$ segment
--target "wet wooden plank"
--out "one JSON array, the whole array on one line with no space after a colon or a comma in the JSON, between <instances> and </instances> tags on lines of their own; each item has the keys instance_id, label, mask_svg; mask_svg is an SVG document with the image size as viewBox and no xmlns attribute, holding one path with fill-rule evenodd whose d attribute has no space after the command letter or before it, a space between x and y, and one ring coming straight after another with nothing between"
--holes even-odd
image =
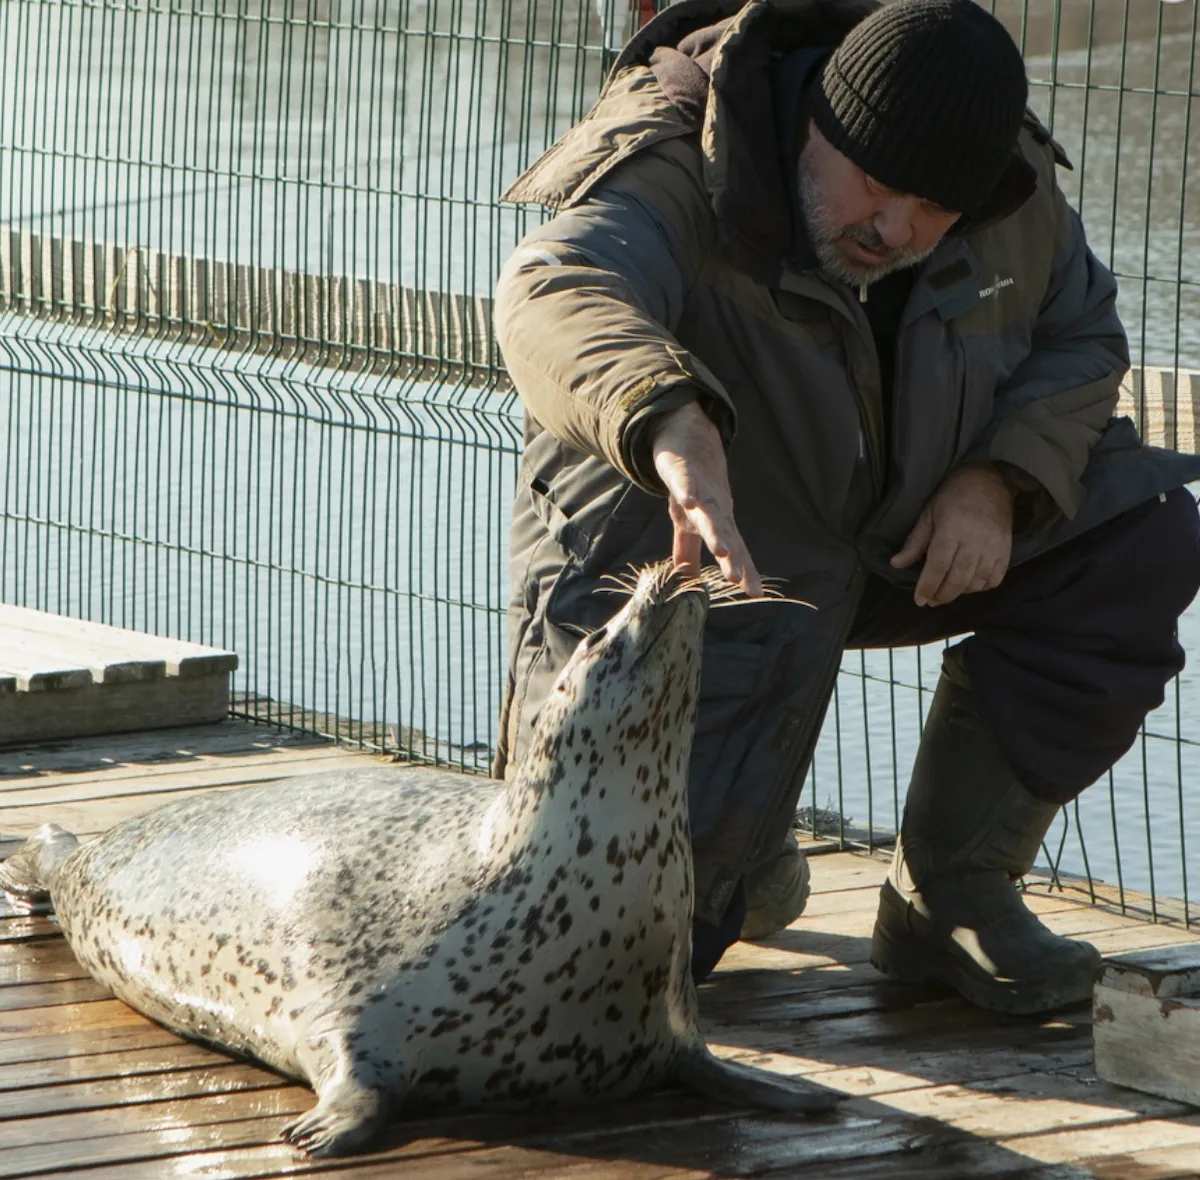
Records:
<instances>
[{"instance_id":1,"label":"wet wooden plank","mask_svg":"<svg viewBox=\"0 0 1200 1180\"><path fill-rule=\"evenodd\" d=\"M119 1000L111 999L36 1008L0 1014L0 1047L13 1040L34 1036L71 1035L82 1032L128 1028L149 1025L149 1021Z\"/></svg>"},{"instance_id":2,"label":"wet wooden plank","mask_svg":"<svg viewBox=\"0 0 1200 1180\"><path fill-rule=\"evenodd\" d=\"M196 768L157 767L145 772L131 771L124 767L112 771L50 780L9 781L4 784L4 808L0 809L0 821L6 824L10 811L20 808L102 800L106 798L187 789L248 785L328 770L351 769L390 764L390 760L337 747L326 747L311 751L282 751L238 759L237 763Z\"/></svg>"},{"instance_id":3,"label":"wet wooden plank","mask_svg":"<svg viewBox=\"0 0 1200 1180\"><path fill-rule=\"evenodd\" d=\"M0 1013L73 1003L110 999L112 994L108 989L88 976L84 977L58 981L51 983L44 982L12 985L0 988Z\"/></svg>"},{"instance_id":4,"label":"wet wooden plank","mask_svg":"<svg viewBox=\"0 0 1200 1180\"><path fill-rule=\"evenodd\" d=\"M230 1057L198 1045L175 1042L156 1048L136 1048L68 1057L58 1057L0 1065L0 1092L111 1078L140 1077L203 1066L216 1067L230 1064Z\"/></svg>"},{"instance_id":5,"label":"wet wooden plank","mask_svg":"<svg viewBox=\"0 0 1200 1180\"><path fill-rule=\"evenodd\" d=\"M790 928L756 943L739 943L729 949L720 966L720 971L766 969L801 970L825 963L853 964L867 961L875 910L859 910L818 918L802 915ZM1152 925L1116 915L1095 907L1064 900L1043 902L1038 912L1049 928L1065 936L1082 938L1095 944L1103 955L1197 940L1197 933L1165 925Z\"/></svg>"},{"instance_id":6,"label":"wet wooden plank","mask_svg":"<svg viewBox=\"0 0 1200 1180\"><path fill-rule=\"evenodd\" d=\"M283 1124L312 1105L312 1094L296 1086L278 1088L44 1117L12 1123L0 1123L0 1177L17 1177L105 1163L183 1153L192 1144L201 1148L214 1141L219 1144L233 1138L239 1142L266 1143L277 1137ZM220 1124L236 1124L233 1136L222 1133Z\"/></svg>"},{"instance_id":7,"label":"wet wooden plank","mask_svg":"<svg viewBox=\"0 0 1200 1180\"><path fill-rule=\"evenodd\" d=\"M0 1139L4 1122L110 1108L125 1108L140 1104L271 1089L296 1084L257 1066L236 1062L227 1062L216 1066L158 1071L147 1076L129 1075L76 1082L46 1085L6 1092L0 1102Z\"/></svg>"},{"instance_id":8,"label":"wet wooden plank","mask_svg":"<svg viewBox=\"0 0 1200 1180\"><path fill-rule=\"evenodd\" d=\"M863 888L877 888L885 877L890 858L837 853L830 853L811 857L810 861L812 894L816 894Z\"/></svg>"},{"instance_id":9,"label":"wet wooden plank","mask_svg":"<svg viewBox=\"0 0 1200 1180\"><path fill-rule=\"evenodd\" d=\"M9 916L0 916L0 945L62 938L61 928L50 918L43 915L13 916L10 911Z\"/></svg>"},{"instance_id":10,"label":"wet wooden plank","mask_svg":"<svg viewBox=\"0 0 1200 1180\"><path fill-rule=\"evenodd\" d=\"M927 1144L953 1138L953 1134L924 1126L879 1120L846 1119L816 1122L781 1116L774 1118L736 1118L694 1122L675 1127L646 1126L599 1128L563 1140L545 1136L494 1145L468 1139L417 1140L385 1152L339 1162L331 1173L343 1180L403 1176L408 1180L459 1180L467 1174L475 1180L510 1180L514 1177L574 1180L696 1180L713 1176L712 1163L719 1161L721 1175L787 1174L805 1165L847 1159L912 1152ZM191 1160L154 1160L158 1172L125 1164L120 1176L131 1178L193 1175L234 1177L266 1174L292 1174L312 1168L281 1147L226 1155L223 1165L197 1173ZM78 1167L85 1145L97 1152L124 1152L125 1160L152 1147L90 1140L85 1144L67 1143L71 1164ZM237 1135L253 1136L254 1127L197 1128L211 1143L213 1130L227 1140ZM39 1164L36 1154L20 1152L21 1165ZM112 1170L88 1172L89 1180L118 1175ZM9 1175L6 1159L0 1163L0 1175ZM264 1119L262 1129L276 1129Z\"/></svg>"},{"instance_id":11,"label":"wet wooden plank","mask_svg":"<svg viewBox=\"0 0 1200 1180\"><path fill-rule=\"evenodd\" d=\"M70 1177L74 1180L91 1180L98 1177L164 1180L169 1177L211 1177L230 1174L219 1164L223 1154L237 1157L242 1149L254 1159L262 1148L269 1170L258 1169L247 1174L257 1177L313 1172L297 1151L278 1141L281 1129L295 1116L287 1115L212 1123L134 1134L106 1136L61 1145L45 1144L26 1147L0 1156L0 1176L25 1177Z\"/></svg>"},{"instance_id":12,"label":"wet wooden plank","mask_svg":"<svg viewBox=\"0 0 1200 1180\"><path fill-rule=\"evenodd\" d=\"M213 1123L298 1113L314 1105L313 1093L302 1086L285 1084L271 1088L172 1100L160 1103L138 1104L72 1112L0 1123L0 1176L19 1173L14 1157L19 1156L22 1148L47 1146L65 1148L69 1143L142 1132L185 1128ZM86 1154L85 1150L74 1159L79 1160Z\"/></svg>"},{"instance_id":13,"label":"wet wooden plank","mask_svg":"<svg viewBox=\"0 0 1200 1180\"><path fill-rule=\"evenodd\" d=\"M49 939L26 944L0 943L0 988L29 984L46 984L69 980L88 978L86 971L78 962L64 939Z\"/></svg>"},{"instance_id":14,"label":"wet wooden plank","mask_svg":"<svg viewBox=\"0 0 1200 1180\"><path fill-rule=\"evenodd\" d=\"M224 1121L218 1124L197 1124L163 1134L159 1128L91 1139L81 1145L73 1145L57 1158L48 1145L37 1144L20 1152L27 1172L122 1160L113 1174L155 1176L174 1174L207 1174L172 1170L168 1155L217 1148L236 1148L239 1144L263 1145L263 1150L250 1152L251 1167L261 1167L264 1155L278 1168L290 1162L304 1170L329 1166L329 1161L314 1165L293 1149L276 1141L286 1118L259 1117L255 1119ZM395 1147L386 1154L394 1160L447 1153L457 1154L472 1148L481 1137L500 1141L515 1135L588 1134L596 1125L595 1109L521 1111L510 1114L458 1113L438 1119L399 1120L385 1137ZM727 1114L713 1115L697 1108L697 1099L676 1095L658 1095L634 1103L616 1104L605 1108L605 1114L656 1129L729 1118ZM129 1160L146 1159L140 1171ZM196 1156L185 1167L195 1168ZM354 1159L344 1165L353 1168Z\"/></svg>"},{"instance_id":15,"label":"wet wooden plank","mask_svg":"<svg viewBox=\"0 0 1200 1180\"><path fill-rule=\"evenodd\" d=\"M407 1180L448 1180L468 1174L474 1178L561 1178L568 1180L697 1180L717 1174L725 1176L790 1175L804 1167L869 1156L902 1156L955 1137L953 1132L907 1122L840 1118L808 1121L786 1116L737 1118L665 1129L656 1127L606 1128L565 1140L548 1137L505 1146L483 1146L465 1158L443 1155L404 1161L403 1173ZM364 1162L342 1172L343 1180L370 1180L396 1174L396 1163L386 1159Z\"/></svg>"},{"instance_id":16,"label":"wet wooden plank","mask_svg":"<svg viewBox=\"0 0 1200 1180\"><path fill-rule=\"evenodd\" d=\"M1049 1071L1092 1064L1091 1028L1058 1021L1015 1023L993 1027L984 1022L973 1023L964 1003L961 1014L952 1000L932 1016L903 1028L888 1028L888 1014L850 1017L829 1021L805 1022L792 1033L786 1024L761 1025L756 1028L708 1033L709 1046L720 1056L738 1060L786 1075L804 1076L847 1094L870 1095L947 1083L969 1083L1036 1070ZM941 1022L953 1026L940 1031Z\"/></svg>"},{"instance_id":17,"label":"wet wooden plank","mask_svg":"<svg viewBox=\"0 0 1200 1180\"><path fill-rule=\"evenodd\" d=\"M1200 1166L1200 1113L1185 1117L1144 1119L1136 1122L1090 1128L1081 1128L1042 1134L1016 1136L999 1141L1002 1146L1043 1163L1089 1163L1107 1158L1124 1166L1124 1158L1134 1153L1173 1148L1193 1152L1194 1166ZM1126 1171L1125 1177L1136 1177L1139 1173Z\"/></svg>"},{"instance_id":18,"label":"wet wooden plank","mask_svg":"<svg viewBox=\"0 0 1200 1180\"><path fill-rule=\"evenodd\" d=\"M840 1064L846 1063L846 1054L880 1056L894 1048L917 1060L934 1054L976 1046L980 1051L1038 1045L1090 1043L1091 1011L1085 1007L1069 1009L1043 1017L1016 1017L986 1011L969 1004L947 991L940 1002L928 1002L909 1008L875 1010L833 1018L797 1021L784 1012L753 1024L723 1023L701 1012L701 1025L710 1041L729 1048L781 1053L794 1049L798 1054Z\"/></svg>"},{"instance_id":19,"label":"wet wooden plank","mask_svg":"<svg viewBox=\"0 0 1200 1180\"><path fill-rule=\"evenodd\" d=\"M827 1019L860 1013L893 1010L906 1010L916 1004L943 1000L946 994L940 989L891 981L881 976L871 968L871 977L856 986L827 986L818 990L799 990L789 993L774 992L766 996L731 995L714 989L703 993L702 1008L705 1019L715 1027L736 1026L768 1022Z\"/></svg>"},{"instance_id":20,"label":"wet wooden plank","mask_svg":"<svg viewBox=\"0 0 1200 1180\"><path fill-rule=\"evenodd\" d=\"M336 747L326 739L274 730L247 721L228 719L215 725L191 726L97 736L11 747L0 750L0 777L50 777L62 774L79 775L94 771L109 772L125 768L132 774L152 773L162 765L209 765L237 757L261 755L282 750L315 752Z\"/></svg>"},{"instance_id":21,"label":"wet wooden plank","mask_svg":"<svg viewBox=\"0 0 1200 1180\"><path fill-rule=\"evenodd\" d=\"M728 1121L732 1113L704 1108L696 1098L675 1093L665 1093L605 1105L599 1115L595 1108L566 1107L504 1113L456 1112L439 1117L400 1119L384 1135L382 1148L368 1159L388 1159L393 1170L415 1158L452 1155L458 1167L469 1152L486 1143L512 1143L528 1138L572 1142L594 1133L597 1126L636 1126L647 1134L676 1127ZM125 1163L110 1169L88 1170L86 1176L129 1176L143 1180L160 1176L257 1176L331 1169L339 1174L361 1165L362 1157L336 1161L311 1161L278 1139L278 1130L286 1120L261 1119L254 1123L228 1123L198 1129L211 1143L224 1144L200 1155L160 1158L177 1145L148 1142L144 1136L125 1136L124 1151L150 1151L156 1156L141 1163ZM189 1142L189 1150L197 1150L204 1145ZM121 1145L114 1143L112 1150L120 1153ZM237 1142L260 1146L238 1147Z\"/></svg>"},{"instance_id":22,"label":"wet wooden plank","mask_svg":"<svg viewBox=\"0 0 1200 1180\"><path fill-rule=\"evenodd\" d=\"M845 1110L868 1116L885 1112L911 1118L932 1118L978 1138L1001 1139L1017 1135L1135 1123L1142 1120L1184 1117L1193 1112L1186 1104L1122 1089L1079 1071L1048 1072L1043 1070L993 1078L966 1086L961 1084L938 1084L849 1100Z\"/></svg>"},{"instance_id":23,"label":"wet wooden plank","mask_svg":"<svg viewBox=\"0 0 1200 1180\"><path fill-rule=\"evenodd\" d=\"M959 1180L988 1178L992 1180L1093 1180L1093 1174L1073 1165L1049 1165L1039 1163L989 1141L965 1139L939 1144L931 1150L921 1150L906 1156L879 1156L824 1163L796 1170L788 1175L796 1180ZM1132 1180L1128 1174L1113 1175L1110 1180ZM1138 1180L1154 1180L1151 1176Z\"/></svg>"},{"instance_id":24,"label":"wet wooden plank","mask_svg":"<svg viewBox=\"0 0 1200 1180\"><path fill-rule=\"evenodd\" d=\"M1100 1156L1083 1157L1077 1161L1077 1165L1088 1169L1095 1180L1194 1180L1200 1172L1200 1155L1192 1143L1150 1148Z\"/></svg>"},{"instance_id":25,"label":"wet wooden plank","mask_svg":"<svg viewBox=\"0 0 1200 1180\"><path fill-rule=\"evenodd\" d=\"M185 1044L182 1039L145 1020L125 1025L16 1036L6 1039L0 1036L0 1065L66 1060L111 1052L136 1051L165 1046L179 1047Z\"/></svg>"}]
</instances>

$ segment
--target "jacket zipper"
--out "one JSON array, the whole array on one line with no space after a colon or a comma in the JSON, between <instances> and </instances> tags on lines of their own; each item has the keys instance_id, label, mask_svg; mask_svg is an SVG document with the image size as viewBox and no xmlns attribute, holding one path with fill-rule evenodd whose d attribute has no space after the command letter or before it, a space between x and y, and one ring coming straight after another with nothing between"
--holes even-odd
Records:
<instances>
[{"instance_id":1,"label":"jacket zipper","mask_svg":"<svg viewBox=\"0 0 1200 1180\"><path fill-rule=\"evenodd\" d=\"M860 383L856 380L851 380L860 419L860 455L868 460L872 483L873 499L880 499L884 493L885 477L884 432L879 417L880 405L869 404L869 400L860 390ZM869 333L864 337L859 330L857 321L847 316L854 333L854 343L860 346L865 343L878 378L877 384L881 385L882 379L877 352L873 338Z\"/></svg>"}]
</instances>

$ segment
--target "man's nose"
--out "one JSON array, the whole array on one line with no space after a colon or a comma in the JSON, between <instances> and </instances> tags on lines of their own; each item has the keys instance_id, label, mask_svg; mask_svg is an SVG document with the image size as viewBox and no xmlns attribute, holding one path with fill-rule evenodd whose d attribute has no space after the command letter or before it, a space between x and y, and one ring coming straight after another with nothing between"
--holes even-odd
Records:
<instances>
[{"instance_id":1,"label":"man's nose","mask_svg":"<svg viewBox=\"0 0 1200 1180\"><path fill-rule=\"evenodd\" d=\"M913 201L901 198L887 201L874 217L874 226L880 237L889 249L896 249L908 246L914 235L915 223Z\"/></svg>"}]
</instances>

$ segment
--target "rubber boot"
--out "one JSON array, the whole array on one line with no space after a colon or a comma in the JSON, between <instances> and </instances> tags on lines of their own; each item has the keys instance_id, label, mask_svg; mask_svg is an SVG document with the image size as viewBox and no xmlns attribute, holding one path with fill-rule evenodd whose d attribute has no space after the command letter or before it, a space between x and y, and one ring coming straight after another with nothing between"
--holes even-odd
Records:
<instances>
[{"instance_id":1,"label":"rubber boot","mask_svg":"<svg viewBox=\"0 0 1200 1180\"><path fill-rule=\"evenodd\" d=\"M807 859L800 849L794 832L789 830L779 854L751 870L745 880L747 911L740 930L740 939L747 940L764 938L787 927L804 911L810 892L810 871Z\"/></svg>"},{"instance_id":2,"label":"rubber boot","mask_svg":"<svg viewBox=\"0 0 1200 1180\"><path fill-rule=\"evenodd\" d=\"M1101 959L1094 946L1054 935L1025 906L1015 881L1028 872L1059 807L1033 797L1017 779L981 714L957 647L948 650L917 756L893 862L882 891L871 947L871 961L882 973L912 983L941 982L981 1007L1007 1013L1031 1014L1089 1000Z\"/></svg>"}]
</instances>

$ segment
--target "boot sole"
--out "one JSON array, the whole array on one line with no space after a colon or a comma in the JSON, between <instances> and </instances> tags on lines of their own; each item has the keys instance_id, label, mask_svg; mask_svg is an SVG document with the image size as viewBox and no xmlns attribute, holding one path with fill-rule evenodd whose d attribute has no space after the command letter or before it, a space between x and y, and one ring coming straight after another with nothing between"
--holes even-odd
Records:
<instances>
[{"instance_id":1,"label":"boot sole","mask_svg":"<svg viewBox=\"0 0 1200 1180\"><path fill-rule=\"evenodd\" d=\"M882 911L873 933L869 957L873 966L882 973L896 980L917 985L935 983L950 987L970 1002L984 1009L1015 1015L1034 1015L1090 1001L1093 995L1094 973L1090 969L1086 977L1037 985L1003 982L986 975L973 965L967 965L957 956L906 931L899 937L889 930Z\"/></svg>"}]
</instances>

